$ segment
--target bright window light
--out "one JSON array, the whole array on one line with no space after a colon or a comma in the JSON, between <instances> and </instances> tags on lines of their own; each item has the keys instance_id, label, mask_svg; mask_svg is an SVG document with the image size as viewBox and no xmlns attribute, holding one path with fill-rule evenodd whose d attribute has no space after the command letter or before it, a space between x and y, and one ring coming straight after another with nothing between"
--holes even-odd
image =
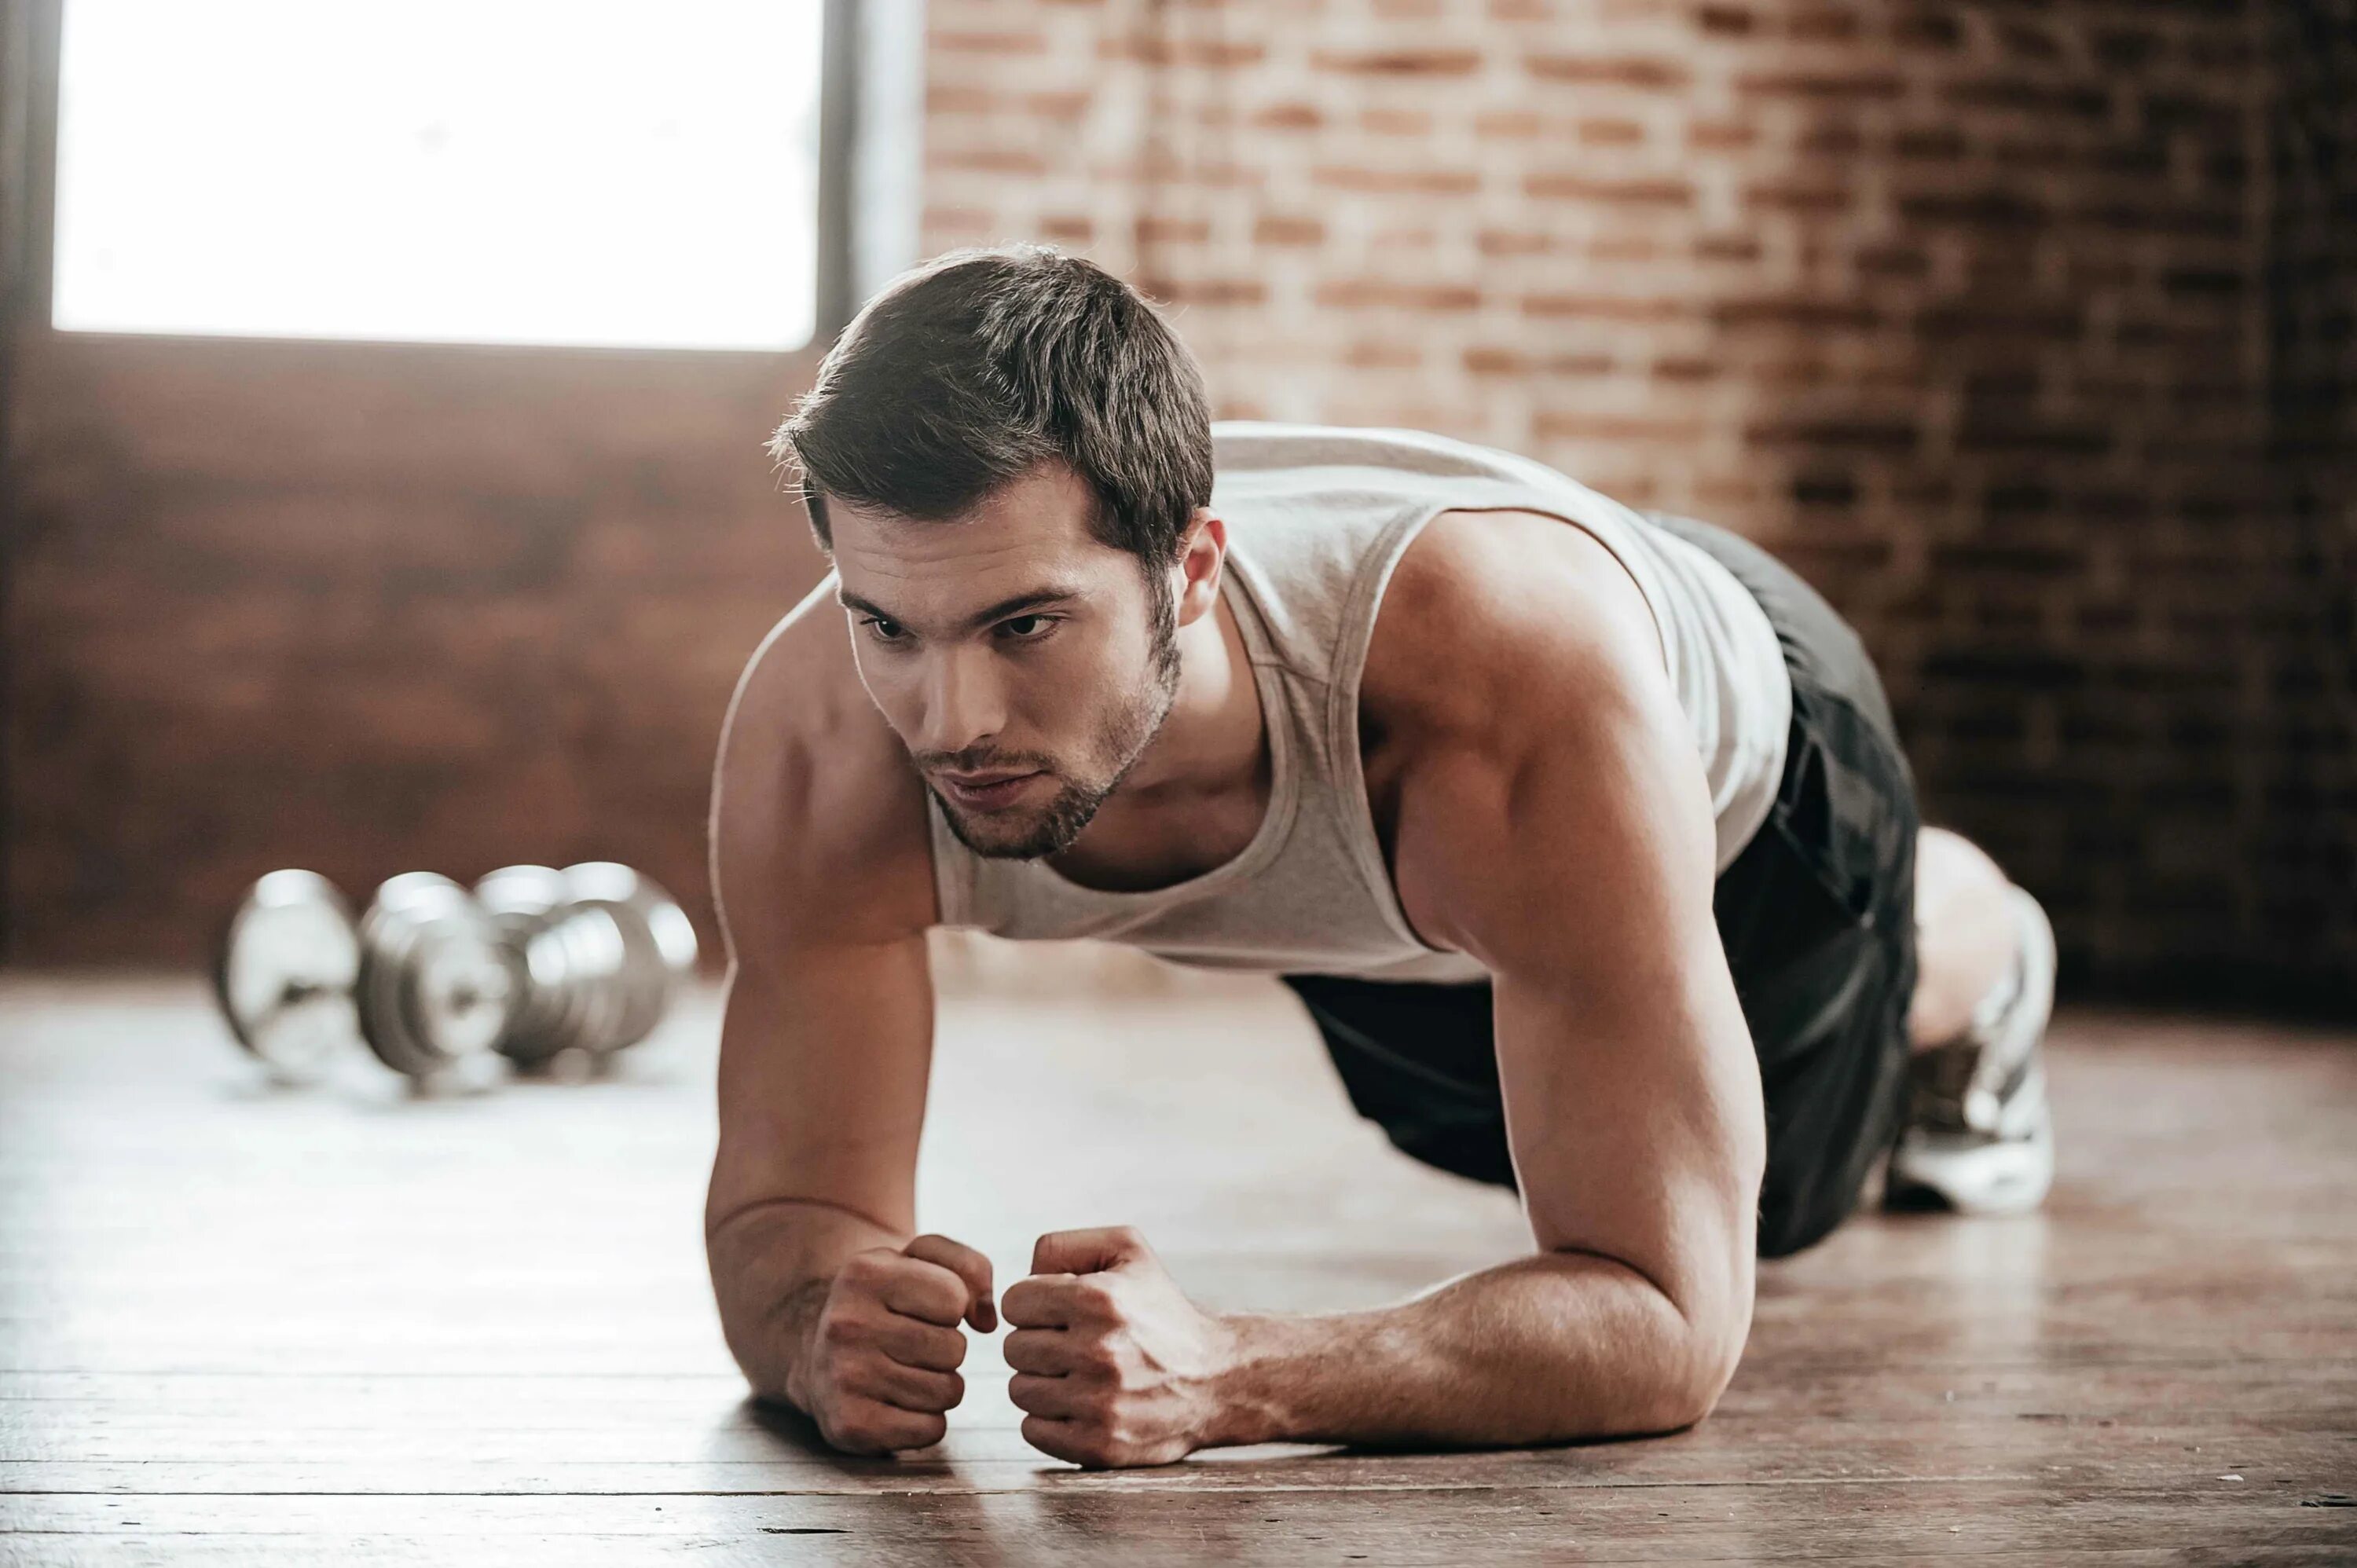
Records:
<instances>
[{"instance_id":1,"label":"bright window light","mask_svg":"<svg viewBox=\"0 0 2357 1568\"><path fill-rule=\"evenodd\" d=\"M67 0L60 68L53 325L61 330L734 349L794 349L812 338L815 308L821 0Z\"/></svg>"}]
</instances>

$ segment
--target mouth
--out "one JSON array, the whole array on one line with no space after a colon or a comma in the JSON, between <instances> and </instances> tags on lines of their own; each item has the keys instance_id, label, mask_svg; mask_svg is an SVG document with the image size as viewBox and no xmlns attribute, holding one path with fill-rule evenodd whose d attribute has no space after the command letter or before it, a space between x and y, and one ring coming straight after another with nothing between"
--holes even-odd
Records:
<instances>
[{"instance_id":1,"label":"mouth","mask_svg":"<svg viewBox=\"0 0 2357 1568\"><path fill-rule=\"evenodd\" d=\"M1039 769L1014 775L981 776L982 782L963 783L957 775L942 774L938 776L943 790L958 804L975 809L989 809L1008 803L1032 780L1041 776Z\"/></svg>"}]
</instances>

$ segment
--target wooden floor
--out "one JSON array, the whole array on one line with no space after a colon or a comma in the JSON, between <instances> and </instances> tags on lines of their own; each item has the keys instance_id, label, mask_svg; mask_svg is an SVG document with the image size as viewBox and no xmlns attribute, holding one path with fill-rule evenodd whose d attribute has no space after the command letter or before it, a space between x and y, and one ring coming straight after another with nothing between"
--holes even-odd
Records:
<instances>
[{"instance_id":1,"label":"wooden floor","mask_svg":"<svg viewBox=\"0 0 2357 1568\"><path fill-rule=\"evenodd\" d=\"M713 998L697 997L610 1082L513 1085L477 1100L408 1100L368 1062L307 1093L261 1088L189 983L0 977L0 1563L1033 1563L1065 1561L1438 1563L1972 1558L2014 1563L2357 1563L2357 1036L2106 1015L2066 1016L2051 1056L2062 1167L2046 1211L2003 1222L1862 1213L1811 1252L1765 1266L1748 1359L1713 1417L1671 1437L1513 1453L1392 1456L1303 1447L1228 1451L1157 1470L1082 1474L1022 1444L994 1340L971 1357L972 1390L941 1449L891 1462L832 1457L797 1421L750 1406L716 1334L697 1227L712 1135ZM1271 983L1219 981L1160 998L945 997L921 1216L1018 1274L1039 1230L1137 1223L1200 1301L1302 1310L1382 1301L1524 1247L1511 1199L1415 1167L1351 1117L1298 1006Z\"/></svg>"}]
</instances>

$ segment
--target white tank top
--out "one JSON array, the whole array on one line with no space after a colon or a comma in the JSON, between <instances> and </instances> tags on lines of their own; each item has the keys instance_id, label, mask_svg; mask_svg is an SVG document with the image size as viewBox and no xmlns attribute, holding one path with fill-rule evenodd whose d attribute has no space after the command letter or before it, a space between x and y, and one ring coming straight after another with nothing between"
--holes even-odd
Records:
<instances>
[{"instance_id":1,"label":"white tank top","mask_svg":"<svg viewBox=\"0 0 2357 1568\"><path fill-rule=\"evenodd\" d=\"M1216 422L1213 508L1228 524L1222 590L1248 653L1272 755L1271 797L1257 834L1235 858L1165 888L1122 892L1082 887L1042 862L980 858L957 841L927 791L934 874L944 925L977 928L1017 940L1099 939L1129 943L1177 962L1213 967L1426 981L1479 981L1489 972L1470 955L1426 947L1409 928L1390 880L1366 796L1358 729L1359 684L1383 593L1403 552L1430 519L1448 510L1518 510L1556 516L1587 531L1618 557L1643 594L1660 628L1668 677L1691 729L1716 813L1717 869L1728 866L1766 817L1781 780L1792 702L1789 674L1775 630L1754 596L1713 556L1547 466L1501 451L1415 431L1247 422Z\"/></svg>"}]
</instances>

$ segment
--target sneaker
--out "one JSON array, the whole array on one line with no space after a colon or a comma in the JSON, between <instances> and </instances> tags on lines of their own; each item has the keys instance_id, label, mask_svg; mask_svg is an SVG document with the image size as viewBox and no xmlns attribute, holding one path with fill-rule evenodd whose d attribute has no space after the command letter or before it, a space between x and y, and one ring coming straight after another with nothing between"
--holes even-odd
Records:
<instances>
[{"instance_id":1,"label":"sneaker","mask_svg":"<svg viewBox=\"0 0 2357 1568\"><path fill-rule=\"evenodd\" d=\"M2016 886L2007 892L2021 936L2010 973L1982 1003L1958 1038L1915 1053L1910 1063L1910 1101L1905 1122L1888 1163L1883 1199L1886 1208L1942 1207L1967 1215L2017 1214L2039 1208L2050 1187L2054 1164L2051 1118L2040 1049L2052 1008L2056 948L2050 924L2034 897Z\"/></svg>"}]
</instances>

